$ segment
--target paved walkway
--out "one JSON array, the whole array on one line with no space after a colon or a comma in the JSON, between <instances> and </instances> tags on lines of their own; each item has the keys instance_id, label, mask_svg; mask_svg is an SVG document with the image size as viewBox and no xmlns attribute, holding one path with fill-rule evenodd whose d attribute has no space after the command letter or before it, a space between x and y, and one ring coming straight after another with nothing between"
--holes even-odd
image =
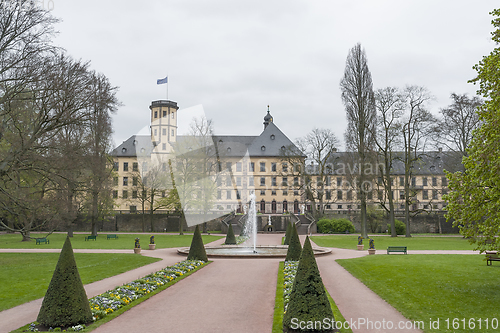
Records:
<instances>
[{"instance_id":1,"label":"paved walkway","mask_svg":"<svg viewBox=\"0 0 500 333\"><path fill-rule=\"evenodd\" d=\"M260 333L271 332L278 264L281 259L216 259L212 263L195 274L186 278L93 331L97 332L123 332L125 327L127 331L149 332ZM316 258L325 286L336 303L347 322L354 324L353 333L370 332L388 332L382 328L377 330L377 325L390 322L395 327L401 323L406 324L407 320L397 311L336 263L335 259L354 258L366 255L367 251L333 249L332 254ZM176 253L176 249L160 249L153 251L144 250L141 254L160 258L164 260L84 286L88 296L91 297L143 276L184 259ZM0 333L8 332L35 320L41 304L42 298L11 309L0 312ZM258 234L258 245L269 245L280 244L282 234ZM74 252L101 253L130 253L130 250L85 250L75 249ZM472 251L411 251L411 253L449 253L472 254ZM60 250L6 250L0 252L59 252ZM222 243L224 238L209 244L214 245ZM401 331L421 332L418 330L394 330Z\"/></svg>"}]
</instances>

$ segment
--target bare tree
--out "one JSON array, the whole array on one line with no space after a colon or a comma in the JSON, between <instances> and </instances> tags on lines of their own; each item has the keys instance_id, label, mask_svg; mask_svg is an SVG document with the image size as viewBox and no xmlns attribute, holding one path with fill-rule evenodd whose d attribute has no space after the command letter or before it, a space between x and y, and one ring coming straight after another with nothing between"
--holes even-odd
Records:
<instances>
[{"instance_id":1,"label":"bare tree","mask_svg":"<svg viewBox=\"0 0 500 333\"><path fill-rule=\"evenodd\" d=\"M447 107L440 110L442 116L437 126L439 135L438 142L446 147L449 151L458 152L463 156L467 156L467 148L472 139L473 131L479 127L480 123L478 109L483 103L482 99L476 96L469 98L467 94L458 94L452 93L450 97L453 102Z\"/></svg>"},{"instance_id":2,"label":"bare tree","mask_svg":"<svg viewBox=\"0 0 500 333\"><path fill-rule=\"evenodd\" d=\"M411 237L410 224L410 206L416 193L411 192L410 183L414 164L420 159L420 155L425 149L426 144L434 131L433 124L436 120L426 108L427 104L433 98L429 91L424 87L418 86L407 86L403 92L403 96L405 103L405 113L400 123L400 127L402 138L403 150L401 158L404 165L404 187L405 211L406 237Z\"/></svg>"},{"instance_id":3,"label":"bare tree","mask_svg":"<svg viewBox=\"0 0 500 333\"><path fill-rule=\"evenodd\" d=\"M394 152L397 147L400 136L398 129L398 122L402 116L404 111L404 101L398 89L393 87L386 88L375 91L375 104L377 111L377 133L375 142L378 148L378 152L380 179L379 185L382 185L384 195L379 199L381 205L388 213L391 230L391 237L398 237L395 228L394 203L391 173L395 156Z\"/></svg>"},{"instance_id":4,"label":"bare tree","mask_svg":"<svg viewBox=\"0 0 500 333\"><path fill-rule=\"evenodd\" d=\"M347 149L357 153L357 157L359 168L359 175L356 184L358 190L361 207L361 233L362 237L367 237L367 223L366 219L367 197L367 192L372 190L372 188L369 177L366 173L367 164L373 151L376 118L376 114L371 74L368 68L366 54L359 43L350 50L347 58L344 74L340 84L342 94L341 97L346 110L346 114L348 123L348 127L345 133L345 140Z\"/></svg>"}]
</instances>

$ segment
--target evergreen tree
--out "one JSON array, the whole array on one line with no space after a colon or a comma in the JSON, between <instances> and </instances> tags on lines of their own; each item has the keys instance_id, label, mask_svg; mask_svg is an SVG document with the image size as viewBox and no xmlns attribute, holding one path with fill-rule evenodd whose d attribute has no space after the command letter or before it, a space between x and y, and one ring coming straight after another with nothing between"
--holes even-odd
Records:
<instances>
[{"instance_id":1,"label":"evergreen tree","mask_svg":"<svg viewBox=\"0 0 500 333\"><path fill-rule=\"evenodd\" d=\"M226 239L224 244L229 245L236 245L236 240L232 226L232 224L229 224L228 233L227 231Z\"/></svg>"},{"instance_id":2,"label":"evergreen tree","mask_svg":"<svg viewBox=\"0 0 500 333\"><path fill-rule=\"evenodd\" d=\"M335 325L333 314L317 265L309 238L307 237L304 244L290 298L286 312L283 319L283 333L300 332L335 332L324 324L321 328L300 330L300 328L295 328L292 322L292 318L296 318L298 322L313 323L320 321L322 324L326 318L329 325Z\"/></svg>"},{"instance_id":3,"label":"evergreen tree","mask_svg":"<svg viewBox=\"0 0 500 333\"><path fill-rule=\"evenodd\" d=\"M199 226L197 225L193 236L192 241L187 259L188 260L197 260L208 261L208 260L201 235L199 228Z\"/></svg>"},{"instance_id":4,"label":"evergreen tree","mask_svg":"<svg viewBox=\"0 0 500 333\"><path fill-rule=\"evenodd\" d=\"M292 224L291 220L287 226L285 236L284 245L289 245L290 237L290 233Z\"/></svg>"},{"instance_id":5,"label":"evergreen tree","mask_svg":"<svg viewBox=\"0 0 500 333\"><path fill-rule=\"evenodd\" d=\"M290 232L290 239L288 247L287 255L285 260L288 261L297 261L300 259L301 255L302 249L295 224L294 224L290 226L291 231Z\"/></svg>"},{"instance_id":6,"label":"evergreen tree","mask_svg":"<svg viewBox=\"0 0 500 333\"><path fill-rule=\"evenodd\" d=\"M39 323L48 327L65 327L89 323L93 321L93 317L85 290L78 271L69 237L67 237L62 249L58 262L41 306L37 319Z\"/></svg>"}]
</instances>

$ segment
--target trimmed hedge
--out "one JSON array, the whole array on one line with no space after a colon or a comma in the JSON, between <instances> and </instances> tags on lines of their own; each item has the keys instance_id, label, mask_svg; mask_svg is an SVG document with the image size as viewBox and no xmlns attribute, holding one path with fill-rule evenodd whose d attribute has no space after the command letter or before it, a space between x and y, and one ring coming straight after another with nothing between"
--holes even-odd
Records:
<instances>
[{"instance_id":1,"label":"trimmed hedge","mask_svg":"<svg viewBox=\"0 0 500 333\"><path fill-rule=\"evenodd\" d=\"M201 235L199 228L199 225L196 225L195 232L194 232L187 260L201 260L207 262L208 260L206 253Z\"/></svg>"},{"instance_id":2,"label":"trimmed hedge","mask_svg":"<svg viewBox=\"0 0 500 333\"><path fill-rule=\"evenodd\" d=\"M335 233L346 233L346 231L349 233L355 233L355 230L354 226L350 220L343 218L338 219L322 219L317 222L318 233L330 234Z\"/></svg>"},{"instance_id":3,"label":"trimmed hedge","mask_svg":"<svg viewBox=\"0 0 500 333\"><path fill-rule=\"evenodd\" d=\"M397 219L395 220L395 224L396 234L399 235L405 235L406 233L406 227L405 223ZM390 234L391 227L389 223L387 226L387 229Z\"/></svg>"},{"instance_id":4,"label":"trimmed hedge","mask_svg":"<svg viewBox=\"0 0 500 333\"><path fill-rule=\"evenodd\" d=\"M226 239L224 244L229 245L235 245L237 244L236 240L232 226L232 224L229 224L228 233L227 231Z\"/></svg>"},{"instance_id":5,"label":"trimmed hedge","mask_svg":"<svg viewBox=\"0 0 500 333\"><path fill-rule=\"evenodd\" d=\"M292 226L292 222L290 221L287 226L285 235L285 239L283 245L289 245L290 239L291 230Z\"/></svg>"},{"instance_id":6,"label":"trimmed hedge","mask_svg":"<svg viewBox=\"0 0 500 333\"><path fill-rule=\"evenodd\" d=\"M288 246L287 255L285 260L288 261L298 261L300 258L302 251L302 247L299 238L297 230L295 224L294 224L289 228L291 229L290 236L290 241Z\"/></svg>"},{"instance_id":7,"label":"trimmed hedge","mask_svg":"<svg viewBox=\"0 0 500 333\"><path fill-rule=\"evenodd\" d=\"M334 317L317 265L309 238L306 238L298 266L297 271L290 296L290 300L283 318L283 333L311 331L312 332L332 332L335 330L306 330L294 329L292 319L302 322L323 322L324 318L333 319Z\"/></svg>"},{"instance_id":8,"label":"trimmed hedge","mask_svg":"<svg viewBox=\"0 0 500 333\"><path fill-rule=\"evenodd\" d=\"M75 326L81 324L87 324L93 322L93 318L89 302L78 271L71 244L70 238L67 237L62 249L50 283L44 298L37 318L37 322L48 327L63 327Z\"/></svg>"}]
</instances>

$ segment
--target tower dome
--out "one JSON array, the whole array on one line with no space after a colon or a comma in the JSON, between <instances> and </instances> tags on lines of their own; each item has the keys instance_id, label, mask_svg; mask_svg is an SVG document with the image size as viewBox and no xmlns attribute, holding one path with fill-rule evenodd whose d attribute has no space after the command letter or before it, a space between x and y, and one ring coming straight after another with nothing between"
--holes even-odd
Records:
<instances>
[{"instance_id":1,"label":"tower dome","mask_svg":"<svg viewBox=\"0 0 500 333\"><path fill-rule=\"evenodd\" d=\"M273 122L273 118L271 114L270 113L269 106L268 104L268 108L266 116L264 118L264 128L266 128L269 124L269 123Z\"/></svg>"}]
</instances>

